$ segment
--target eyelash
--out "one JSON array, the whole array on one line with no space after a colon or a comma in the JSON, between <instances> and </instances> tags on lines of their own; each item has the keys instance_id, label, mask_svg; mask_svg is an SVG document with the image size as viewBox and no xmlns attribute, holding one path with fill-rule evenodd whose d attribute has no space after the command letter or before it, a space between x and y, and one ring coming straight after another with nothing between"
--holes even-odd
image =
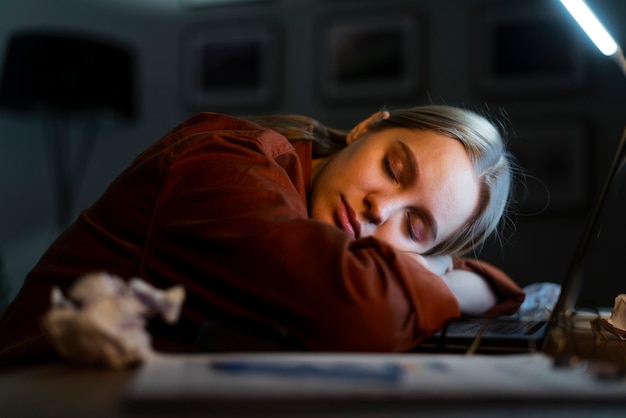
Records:
<instances>
[{"instance_id":1,"label":"eyelash","mask_svg":"<svg viewBox=\"0 0 626 418\"><path fill-rule=\"evenodd\" d=\"M407 212L406 217L407 228L409 236L414 242L419 242L421 238L422 233L416 233L416 229L413 226L411 220L411 214ZM385 171L390 178L394 183L398 183L399 179L392 167L390 160L388 155L385 155L383 162Z\"/></svg>"},{"instance_id":2,"label":"eyelash","mask_svg":"<svg viewBox=\"0 0 626 418\"><path fill-rule=\"evenodd\" d=\"M384 158L384 162L383 160L385 170L391 179L397 184L399 180L391 165L391 163L387 154Z\"/></svg>"},{"instance_id":3,"label":"eyelash","mask_svg":"<svg viewBox=\"0 0 626 418\"><path fill-rule=\"evenodd\" d=\"M411 215L412 214L408 213L406 215L408 232L411 239L416 242L419 242L421 238L421 233L416 234L416 231L412 224L411 219Z\"/></svg>"}]
</instances>

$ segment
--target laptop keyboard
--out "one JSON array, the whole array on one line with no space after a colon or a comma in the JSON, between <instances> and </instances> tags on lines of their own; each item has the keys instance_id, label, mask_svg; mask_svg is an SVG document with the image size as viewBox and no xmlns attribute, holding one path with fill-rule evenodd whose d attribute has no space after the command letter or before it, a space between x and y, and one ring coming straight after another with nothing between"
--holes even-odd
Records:
<instances>
[{"instance_id":1,"label":"laptop keyboard","mask_svg":"<svg viewBox=\"0 0 626 418\"><path fill-rule=\"evenodd\" d=\"M498 319L491 319L485 318L481 319L454 321L450 323L445 331L447 335L453 334L456 335L460 333L476 334L482 330L484 336L501 335L531 335L541 328L547 322L544 320L528 320L506 319L502 318Z\"/></svg>"}]
</instances>

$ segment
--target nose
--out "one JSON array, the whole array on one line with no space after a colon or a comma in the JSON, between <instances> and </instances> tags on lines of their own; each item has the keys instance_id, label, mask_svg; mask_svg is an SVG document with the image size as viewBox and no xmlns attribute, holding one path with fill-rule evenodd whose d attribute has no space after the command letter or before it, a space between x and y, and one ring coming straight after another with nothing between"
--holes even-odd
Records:
<instances>
[{"instance_id":1,"label":"nose","mask_svg":"<svg viewBox=\"0 0 626 418\"><path fill-rule=\"evenodd\" d=\"M379 226L382 222L381 212L380 207L376 200L373 199L368 196L364 201L365 205L365 212L364 216L366 221L377 226Z\"/></svg>"},{"instance_id":2,"label":"nose","mask_svg":"<svg viewBox=\"0 0 626 418\"><path fill-rule=\"evenodd\" d=\"M364 216L366 221L376 226L379 226L385 222L392 214L396 209L402 207L403 204L400 198L396 198L376 193L371 193L365 196L364 203L365 211Z\"/></svg>"}]
</instances>

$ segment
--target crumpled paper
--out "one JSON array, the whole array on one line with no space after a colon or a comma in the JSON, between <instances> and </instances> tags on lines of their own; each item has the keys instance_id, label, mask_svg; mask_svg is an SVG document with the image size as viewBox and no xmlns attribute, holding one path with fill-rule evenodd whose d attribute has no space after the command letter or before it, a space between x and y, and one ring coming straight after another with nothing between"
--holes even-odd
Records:
<instances>
[{"instance_id":1,"label":"crumpled paper","mask_svg":"<svg viewBox=\"0 0 626 418\"><path fill-rule=\"evenodd\" d=\"M615 299L614 306L612 310L610 318L599 318L592 321L592 326L595 331L608 332L616 336L622 340L626 340L626 294L620 294Z\"/></svg>"},{"instance_id":2,"label":"crumpled paper","mask_svg":"<svg viewBox=\"0 0 626 418\"><path fill-rule=\"evenodd\" d=\"M522 317L537 319L549 319L557 302L562 288L559 284L550 282L537 282L526 286L522 289L525 294L525 298L518 310L517 314Z\"/></svg>"},{"instance_id":3,"label":"crumpled paper","mask_svg":"<svg viewBox=\"0 0 626 418\"><path fill-rule=\"evenodd\" d=\"M182 286L175 286L165 291L157 289L139 278L132 278L127 282L119 277L102 272L95 272L82 277L64 295L59 288L53 287L51 294L51 308L42 318L42 327L61 356L75 362L92 365L102 365L115 369L121 369L142 362L154 354L151 344L151 338L145 327L148 318L158 315L162 316L166 322L173 323L178 320L186 292Z\"/></svg>"}]
</instances>

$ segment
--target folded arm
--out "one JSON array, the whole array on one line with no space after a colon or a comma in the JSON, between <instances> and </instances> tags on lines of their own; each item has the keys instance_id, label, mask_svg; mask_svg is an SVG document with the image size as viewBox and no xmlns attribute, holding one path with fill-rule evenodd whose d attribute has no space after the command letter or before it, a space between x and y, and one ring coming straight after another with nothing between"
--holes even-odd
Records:
<instances>
[{"instance_id":1,"label":"folded arm","mask_svg":"<svg viewBox=\"0 0 626 418\"><path fill-rule=\"evenodd\" d=\"M488 281L481 275L474 271L466 269L455 268L453 258L447 255L429 256L424 257L416 254L415 258L431 271L441 277L458 301L462 313L466 315L482 315L498 304L498 296Z\"/></svg>"}]
</instances>

